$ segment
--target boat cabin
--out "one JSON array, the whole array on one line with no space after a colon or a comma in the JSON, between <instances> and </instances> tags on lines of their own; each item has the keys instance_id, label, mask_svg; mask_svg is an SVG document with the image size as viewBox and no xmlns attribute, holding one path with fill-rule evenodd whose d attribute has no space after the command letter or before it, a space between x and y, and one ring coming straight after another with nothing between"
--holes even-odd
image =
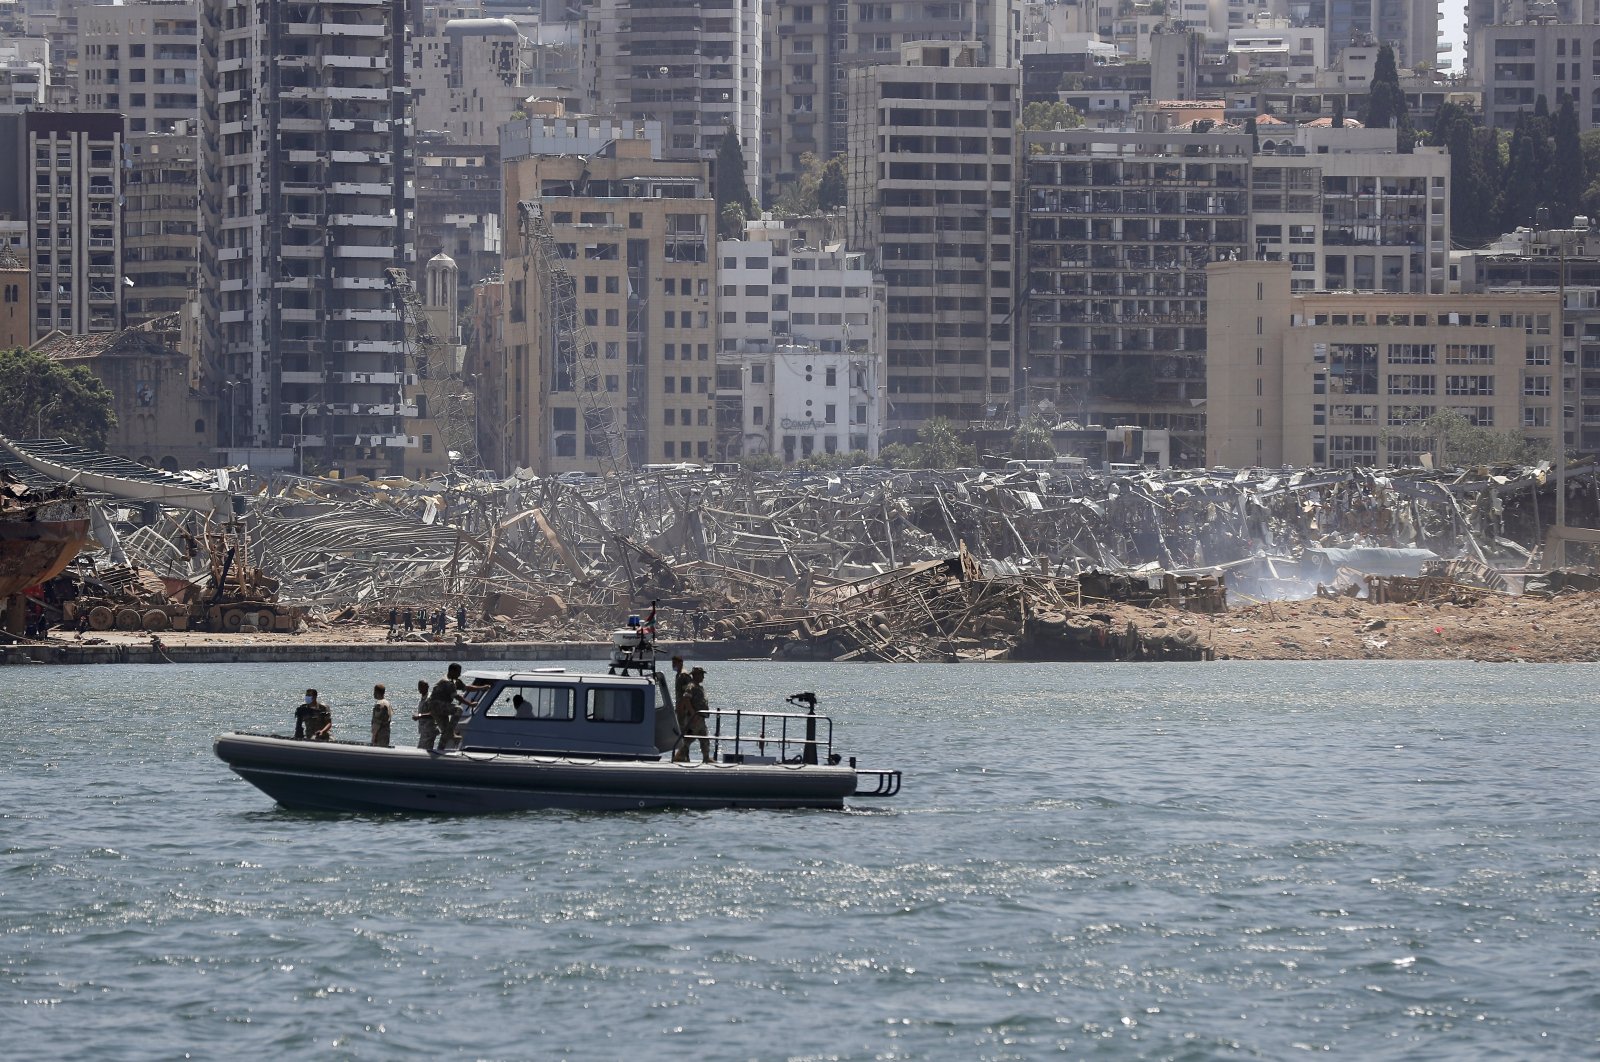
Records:
<instances>
[{"instance_id":1,"label":"boat cabin","mask_svg":"<svg viewBox=\"0 0 1600 1062\"><path fill-rule=\"evenodd\" d=\"M559 668L545 668L524 672L479 672L463 677L469 685L487 683L481 692L466 694L470 704L461 718L462 752L500 751L620 759L655 759L672 749L678 736L673 710L657 711L668 699L652 677L571 673Z\"/></svg>"}]
</instances>

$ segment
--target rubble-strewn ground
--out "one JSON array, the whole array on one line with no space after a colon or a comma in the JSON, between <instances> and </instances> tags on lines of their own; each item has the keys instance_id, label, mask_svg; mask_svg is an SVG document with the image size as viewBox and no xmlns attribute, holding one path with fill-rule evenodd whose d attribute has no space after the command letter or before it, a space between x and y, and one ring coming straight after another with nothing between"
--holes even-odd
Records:
<instances>
[{"instance_id":1,"label":"rubble-strewn ground","mask_svg":"<svg viewBox=\"0 0 1600 1062\"><path fill-rule=\"evenodd\" d=\"M1363 600L1322 599L1243 605L1212 617L1167 611L1162 617L1170 623L1193 623L1202 643L1213 647L1218 659L1275 660L1338 659L1387 659L1558 662L1600 661L1600 593L1583 593L1554 598L1497 598L1469 607L1455 605L1371 604ZM1151 616L1155 610L1119 608L1115 613L1119 621Z\"/></svg>"},{"instance_id":2,"label":"rubble-strewn ground","mask_svg":"<svg viewBox=\"0 0 1600 1062\"><path fill-rule=\"evenodd\" d=\"M524 474L496 482L454 473L425 483L221 475L208 485L142 484L183 495L165 507L98 501L97 543L30 606L28 630L47 625L111 643L280 643L354 643L387 637L386 617L438 612L471 622L468 638L505 644L602 642L629 613L655 613L661 640L710 639L702 655L864 661L1386 658L1590 659L1588 596L1600 592L1600 465L1570 462L1558 481L1548 465L1467 469L1137 470L1102 474L1078 466L758 473L732 468L649 468L575 482ZM49 448L63 476L102 460ZM1574 528L1569 546L1546 556L1552 522Z\"/></svg>"},{"instance_id":3,"label":"rubble-strewn ground","mask_svg":"<svg viewBox=\"0 0 1600 1062\"><path fill-rule=\"evenodd\" d=\"M1552 599L1495 597L1473 606L1447 605L1375 604L1353 599L1315 599L1240 605L1216 616L1121 605L1099 607L1113 615L1113 628L1132 622L1144 631L1189 626L1220 660L1394 659L1547 662L1600 661L1600 593L1574 593ZM299 635L168 632L161 636L166 645L348 644L386 642L387 629L358 624L320 625ZM112 631L90 636L114 644L148 645L148 634ZM596 626L584 640L603 641L610 631ZM717 655L717 644L706 642L705 656ZM71 641L70 636L56 631L52 641ZM453 644L454 632L440 640Z\"/></svg>"}]
</instances>

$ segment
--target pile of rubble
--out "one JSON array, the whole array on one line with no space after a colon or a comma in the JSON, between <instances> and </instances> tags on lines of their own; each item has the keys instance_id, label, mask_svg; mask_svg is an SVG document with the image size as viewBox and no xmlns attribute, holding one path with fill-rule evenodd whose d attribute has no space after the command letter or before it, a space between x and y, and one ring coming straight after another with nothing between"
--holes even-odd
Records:
<instances>
[{"instance_id":1,"label":"pile of rubble","mask_svg":"<svg viewBox=\"0 0 1600 1062\"><path fill-rule=\"evenodd\" d=\"M287 477L227 484L250 499L243 516L225 525L184 510L136 511L110 529L125 559L84 561L80 577L107 590L89 609L109 608L113 624L198 622L212 629L293 629L343 621L383 625L391 609L467 610L472 638L563 639L601 638L621 613L657 603L663 635L722 640L740 654L899 661L1012 657L1084 659L1195 659L1208 652L1190 627L1113 619L1113 604L1217 614L1234 602L1354 594L1385 600L1455 600L1520 588L1521 572L1537 567L1540 544L1554 514L1553 479L1544 466L1450 475L1431 471L1176 471L1104 476L1076 468L1013 471L860 469L818 473L661 469L573 482L526 475L495 482L455 475L423 483L334 481ZM1566 507L1570 524L1600 525L1595 468L1569 469Z\"/></svg>"}]
</instances>

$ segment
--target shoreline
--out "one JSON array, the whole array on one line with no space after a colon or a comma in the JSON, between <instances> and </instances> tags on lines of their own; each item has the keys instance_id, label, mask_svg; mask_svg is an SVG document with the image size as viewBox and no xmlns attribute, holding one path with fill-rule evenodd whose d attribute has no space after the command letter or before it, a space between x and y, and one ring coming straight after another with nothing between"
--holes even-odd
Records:
<instances>
[{"instance_id":1,"label":"shoreline","mask_svg":"<svg viewBox=\"0 0 1600 1062\"><path fill-rule=\"evenodd\" d=\"M1131 623L1142 631L1168 632L1186 627L1217 661L1399 660L1516 663L1600 663L1600 591L1546 598L1497 596L1470 603L1373 604L1364 600L1313 598L1299 601L1241 602L1219 614L1101 604L1095 618L1118 630ZM116 631L81 639L60 633L45 641L0 647L0 666L40 665L460 661L467 664L502 661L607 661L612 643L601 639L560 639L388 641L384 627L345 625L297 634L231 634L171 631L162 635L163 651L153 650L148 635ZM776 653L772 642L664 639L657 643L663 660L674 654L705 661L785 659L804 663L806 658ZM929 663L1020 663L979 647Z\"/></svg>"}]
</instances>

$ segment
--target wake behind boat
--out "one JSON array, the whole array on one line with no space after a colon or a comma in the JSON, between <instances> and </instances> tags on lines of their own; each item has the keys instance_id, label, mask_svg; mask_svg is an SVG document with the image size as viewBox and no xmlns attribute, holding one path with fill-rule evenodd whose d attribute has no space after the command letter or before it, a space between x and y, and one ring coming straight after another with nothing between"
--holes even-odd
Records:
<instances>
[{"instance_id":1,"label":"wake behind boat","mask_svg":"<svg viewBox=\"0 0 1600 1062\"><path fill-rule=\"evenodd\" d=\"M726 710L707 713L708 762L676 762L668 758L683 738L664 677L655 670L653 649L634 628L616 632L611 674L581 674L550 667L524 672L482 671L469 675L459 748L444 752L234 732L218 737L214 750L235 772L287 808L344 811L419 811L441 813L485 813L549 808L608 810L674 807L841 808L848 797L893 797L901 787L899 771L862 769L833 751L831 719L816 714L814 694L790 696L793 712Z\"/></svg>"}]
</instances>

